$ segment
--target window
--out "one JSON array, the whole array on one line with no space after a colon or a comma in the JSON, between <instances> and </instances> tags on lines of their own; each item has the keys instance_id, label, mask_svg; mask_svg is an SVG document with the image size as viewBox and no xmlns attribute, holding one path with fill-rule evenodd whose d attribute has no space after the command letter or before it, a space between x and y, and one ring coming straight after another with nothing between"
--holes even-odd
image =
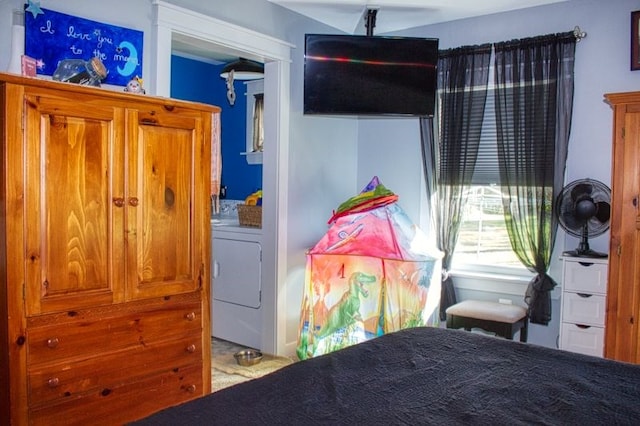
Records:
<instances>
[{"instance_id":1,"label":"window","mask_svg":"<svg viewBox=\"0 0 640 426\"><path fill-rule=\"evenodd\" d=\"M254 102L252 122L252 133L253 131L252 140L252 152L263 152L264 132L263 122L264 102L264 93L259 93L254 95Z\"/></svg>"},{"instance_id":2,"label":"window","mask_svg":"<svg viewBox=\"0 0 640 426\"><path fill-rule=\"evenodd\" d=\"M264 79L245 81L247 102L246 103L246 151L240 154L245 155L248 164L262 164L263 160L264 130Z\"/></svg>"},{"instance_id":3,"label":"window","mask_svg":"<svg viewBox=\"0 0 640 426\"><path fill-rule=\"evenodd\" d=\"M499 184L499 168L498 164L494 91L489 88L486 101L478 156L473 176L473 183L465 195L467 199L452 262L453 269L458 269L494 272L498 270L509 269L511 273L522 274L528 272L512 250L504 219L502 200L504 195Z\"/></svg>"},{"instance_id":4,"label":"window","mask_svg":"<svg viewBox=\"0 0 640 426\"><path fill-rule=\"evenodd\" d=\"M512 250L504 220L502 202L502 192L500 187L496 185L473 185L467 192L467 202L463 213L463 217L453 258L454 268L461 269L477 269L481 267L499 267L525 269Z\"/></svg>"}]
</instances>

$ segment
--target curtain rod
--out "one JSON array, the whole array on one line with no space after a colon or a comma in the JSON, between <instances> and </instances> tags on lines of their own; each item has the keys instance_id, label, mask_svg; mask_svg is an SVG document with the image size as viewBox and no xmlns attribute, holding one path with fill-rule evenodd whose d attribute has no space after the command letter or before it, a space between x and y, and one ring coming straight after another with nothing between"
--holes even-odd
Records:
<instances>
[{"instance_id":1,"label":"curtain rod","mask_svg":"<svg viewBox=\"0 0 640 426\"><path fill-rule=\"evenodd\" d=\"M481 45L468 45L462 46L455 48L451 48L439 50L439 57L445 57L460 49L468 48L472 49L476 49L483 48L488 50L492 50L495 43L485 43ZM587 33L583 31L579 26L575 26L573 30L561 34L568 38L571 33L577 42L581 42L580 41L587 36ZM517 40L511 40L514 41L519 41ZM542 35L538 37L543 37Z\"/></svg>"},{"instance_id":2,"label":"curtain rod","mask_svg":"<svg viewBox=\"0 0 640 426\"><path fill-rule=\"evenodd\" d=\"M573 33L576 39L576 43L580 41L587 36L587 33L581 30L579 26L575 26Z\"/></svg>"}]
</instances>

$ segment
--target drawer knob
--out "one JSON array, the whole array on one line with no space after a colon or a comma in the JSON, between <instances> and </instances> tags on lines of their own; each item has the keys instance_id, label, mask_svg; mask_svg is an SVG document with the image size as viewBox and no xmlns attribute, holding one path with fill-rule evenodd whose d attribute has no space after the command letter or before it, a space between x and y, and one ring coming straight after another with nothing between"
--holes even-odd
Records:
<instances>
[{"instance_id":1,"label":"drawer knob","mask_svg":"<svg viewBox=\"0 0 640 426\"><path fill-rule=\"evenodd\" d=\"M55 338L49 338L47 341L47 347L51 348L52 349L57 347L59 343L59 339L54 337Z\"/></svg>"},{"instance_id":2,"label":"drawer knob","mask_svg":"<svg viewBox=\"0 0 640 426\"><path fill-rule=\"evenodd\" d=\"M192 321L195 320L196 316L194 312L191 312L187 314L186 313L185 317L188 321Z\"/></svg>"},{"instance_id":3,"label":"drawer knob","mask_svg":"<svg viewBox=\"0 0 640 426\"><path fill-rule=\"evenodd\" d=\"M55 377L53 378L49 378L47 382L47 383L50 388L54 388L59 386L59 378Z\"/></svg>"},{"instance_id":4,"label":"drawer knob","mask_svg":"<svg viewBox=\"0 0 640 426\"><path fill-rule=\"evenodd\" d=\"M194 393L196 390L196 386L192 384L192 385L187 386L186 390L190 393Z\"/></svg>"},{"instance_id":5,"label":"drawer knob","mask_svg":"<svg viewBox=\"0 0 640 426\"><path fill-rule=\"evenodd\" d=\"M190 353L194 353L196 350L196 346L195 344L191 344L187 346L186 350Z\"/></svg>"}]
</instances>

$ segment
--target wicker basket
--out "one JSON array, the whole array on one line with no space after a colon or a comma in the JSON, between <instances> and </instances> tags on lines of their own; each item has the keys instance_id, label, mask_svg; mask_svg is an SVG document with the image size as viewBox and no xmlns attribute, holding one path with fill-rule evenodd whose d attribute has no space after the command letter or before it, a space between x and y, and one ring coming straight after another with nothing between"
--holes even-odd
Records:
<instances>
[{"instance_id":1,"label":"wicker basket","mask_svg":"<svg viewBox=\"0 0 640 426\"><path fill-rule=\"evenodd\" d=\"M256 227L261 228L262 222L262 207L253 205L238 204L237 206L239 221L240 226L245 226Z\"/></svg>"}]
</instances>

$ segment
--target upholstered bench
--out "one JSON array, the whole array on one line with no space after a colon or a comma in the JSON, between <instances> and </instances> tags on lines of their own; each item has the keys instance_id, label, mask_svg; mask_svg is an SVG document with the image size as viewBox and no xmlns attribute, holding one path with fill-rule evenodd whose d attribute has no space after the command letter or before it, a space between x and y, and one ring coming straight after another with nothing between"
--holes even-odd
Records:
<instances>
[{"instance_id":1,"label":"upholstered bench","mask_svg":"<svg viewBox=\"0 0 640 426\"><path fill-rule=\"evenodd\" d=\"M520 330L520 342L527 342L528 318L526 309L520 306L495 302L472 300L465 300L446 309L446 320L447 328L463 328L469 332L473 328L479 328L505 338L512 340L515 334Z\"/></svg>"}]
</instances>

